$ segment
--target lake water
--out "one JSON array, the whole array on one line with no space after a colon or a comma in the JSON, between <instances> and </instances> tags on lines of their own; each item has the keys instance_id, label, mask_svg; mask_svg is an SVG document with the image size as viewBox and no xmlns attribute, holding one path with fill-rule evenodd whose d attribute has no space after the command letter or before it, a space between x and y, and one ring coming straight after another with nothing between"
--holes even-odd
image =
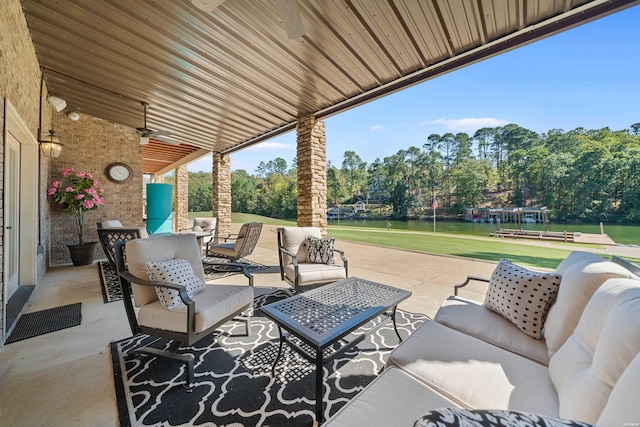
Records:
<instances>
[{"instance_id":1,"label":"lake water","mask_svg":"<svg viewBox=\"0 0 640 427\"><path fill-rule=\"evenodd\" d=\"M543 225L534 223L517 225L508 223L499 225L488 223L475 223L460 221L436 221L436 232L485 236L501 228L520 228L538 231L543 229ZM410 220L406 221L361 219L342 219L329 221L330 226L366 227L387 229L387 223L391 224L391 229L423 231L433 232L433 222L429 220ZM622 225L605 223L603 227L606 234L618 244L632 245L640 245L640 225ZM556 224L552 223L548 225L550 231L557 231L578 232L594 234L600 234L600 224Z\"/></svg>"}]
</instances>

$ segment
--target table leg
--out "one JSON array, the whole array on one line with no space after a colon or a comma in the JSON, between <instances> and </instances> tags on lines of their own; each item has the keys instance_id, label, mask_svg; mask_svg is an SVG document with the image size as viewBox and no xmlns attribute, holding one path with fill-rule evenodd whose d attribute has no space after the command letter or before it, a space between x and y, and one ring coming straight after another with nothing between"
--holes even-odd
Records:
<instances>
[{"instance_id":1,"label":"table leg","mask_svg":"<svg viewBox=\"0 0 640 427\"><path fill-rule=\"evenodd\" d=\"M316 351L316 406L315 410L316 414L316 422L320 425L323 421L323 354L322 350L318 349Z\"/></svg>"},{"instance_id":2,"label":"table leg","mask_svg":"<svg viewBox=\"0 0 640 427\"><path fill-rule=\"evenodd\" d=\"M397 306L394 306L393 309L391 316L395 332L401 342L403 341L401 337L397 328L396 319L396 312Z\"/></svg>"},{"instance_id":3,"label":"table leg","mask_svg":"<svg viewBox=\"0 0 640 427\"><path fill-rule=\"evenodd\" d=\"M282 330L279 325L278 327L280 338L279 347L278 352L276 358L273 363L271 370L272 376L275 376L275 368L278 362L282 352L283 343L284 341L284 337L282 331Z\"/></svg>"}]
</instances>

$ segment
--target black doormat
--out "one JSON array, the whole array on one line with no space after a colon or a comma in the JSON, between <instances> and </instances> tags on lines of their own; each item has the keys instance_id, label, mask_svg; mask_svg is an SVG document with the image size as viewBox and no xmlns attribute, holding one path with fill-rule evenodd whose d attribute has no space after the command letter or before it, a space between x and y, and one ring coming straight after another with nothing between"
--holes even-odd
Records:
<instances>
[{"instance_id":1,"label":"black doormat","mask_svg":"<svg viewBox=\"0 0 640 427\"><path fill-rule=\"evenodd\" d=\"M81 302L24 314L18 320L14 329L5 343L8 344L41 335L79 325L81 324Z\"/></svg>"},{"instance_id":2,"label":"black doormat","mask_svg":"<svg viewBox=\"0 0 640 427\"><path fill-rule=\"evenodd\" d=\"M309 427L313 424L315 399L315 366L285 346L274 377L271 373L271 366L277 355L279 339L277 326L254 310L250 336L244 336L244 323L229 322L217 333L180 352L194 355L195 377L190 392L184 387L185 375L184 366L169 360L138 355L125 361L125 356L136 348L153 342L154 338L142 335L111 343L112 359L120 421L121 426L142 425L155 425L170 426L184 425ZM389 353L399 343L392 324L388 322L385 326L370 334L356 347L324 366L325 419L336 412L377 376L382 369ZM428 316L397 311L397 324L401 335L405 338L426 320ZM259 307L285 297L283 291L254 299L254 306ZM166 348L168 341L159 341L153 346Z\"/></svg>"}]
</instances>

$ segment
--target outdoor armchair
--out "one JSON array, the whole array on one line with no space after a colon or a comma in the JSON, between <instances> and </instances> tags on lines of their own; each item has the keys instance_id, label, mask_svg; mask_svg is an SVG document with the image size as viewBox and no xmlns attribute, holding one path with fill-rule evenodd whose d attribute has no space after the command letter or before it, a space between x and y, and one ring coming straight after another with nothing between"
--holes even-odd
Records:
<instances>
[{"instance_id":1,"label":"outdoor armchair","mask_svg":"<svg viewBox=\"0 0 640 427\"><path fill-rule=\"evenodd\" d=\"M348 261L343 250L333 248L333 239L321 239L321 232L319 227L279 227L277 231L279 262L281 279L291 285L295 293L347 278L348 274ZM336 264L334 259L333 252L340 253L342 265ZM318 246L314 248L310 248L310 242L315 242ZM310 256L310 249L314 252L314 256Z\"/></svg>"},{"instance_id":2,"label":"outdoor armchair","mask_svg":"<svg viewBox=\"0 0 640 427\"><path fill-rule=\"evenodd\" d=\"M253 301L253 278L245 265L234 265L248 278L248 285L206 285L201 255L195 235L184 234L132 240L116 243L116 263L121 285L126 314L133 334L144 334L172 341L165 350L148 347L139 348L129 355L144 354L172 359L185 364L188 388L193 381L194 358L188 354L177 354L180 346L191 346L209 335L221 325L232 319L244 321L249 335L249 316ZM244 311L248 315L238 318Z\"/></svg>"},{"instance_id":3,"label":"outdoor armchair","mask_svg":"<svg viewBox=\"0 0 640 427\"><path fill-rule=\"evenodd\" d=\"M193 223L191 228L183 229L179 230L180 233L194 233L196 236L201 247L203 245L208 246L211 242L215 241L217 230L218 222L216 217L198 217L193 219Z\"/></svg>"},{"instance_id":4,"label":"outdoor armchair","mask_svg":"<svg viewBox=\"0 0 640 427\"><path fill-rule=\"evenodd\" d=\"M223 258L229 259L232 263L251 255L256 246L260 236L263 224L258 222L244 223L235 238L231 236L225 238L225 243L211 244L207 244L206 252L207 256Z\"/></svg>"}]
</instances>

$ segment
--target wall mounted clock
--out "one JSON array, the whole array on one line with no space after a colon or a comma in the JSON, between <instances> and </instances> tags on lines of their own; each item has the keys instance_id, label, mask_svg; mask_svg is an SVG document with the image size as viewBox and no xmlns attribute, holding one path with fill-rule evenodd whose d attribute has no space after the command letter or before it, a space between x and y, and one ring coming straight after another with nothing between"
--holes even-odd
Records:
<instances>
[{"instance_id":1,"label":"wall mounted clock","mask_svg":"<svg viewBox=\"0 0 640 427\"><path fill-rule=\"evenodd\" d=\"M105 174L107 178L111 181L115 183L122 183L130 180L133 176L133 169L128 165L124 163L119 162L115 162L108 165L105 169Z\"/></svg>"}]
</instances>

